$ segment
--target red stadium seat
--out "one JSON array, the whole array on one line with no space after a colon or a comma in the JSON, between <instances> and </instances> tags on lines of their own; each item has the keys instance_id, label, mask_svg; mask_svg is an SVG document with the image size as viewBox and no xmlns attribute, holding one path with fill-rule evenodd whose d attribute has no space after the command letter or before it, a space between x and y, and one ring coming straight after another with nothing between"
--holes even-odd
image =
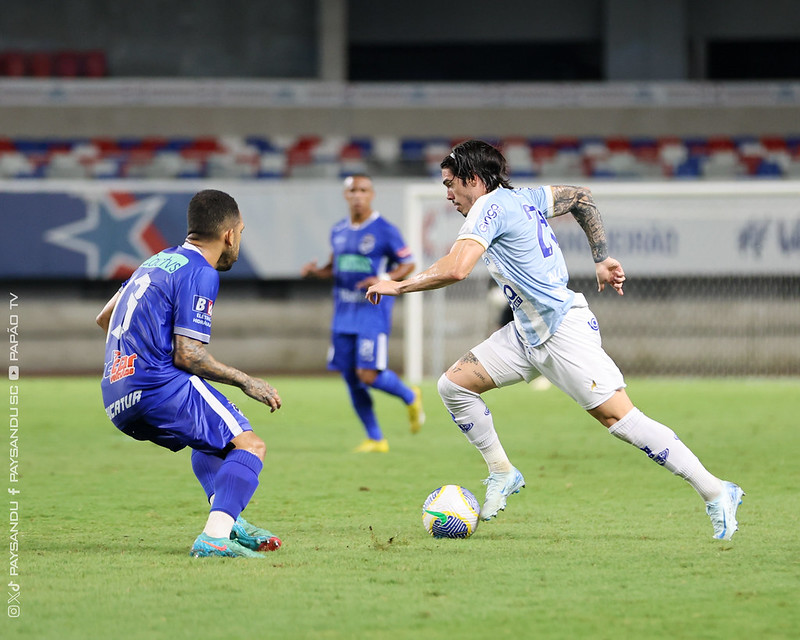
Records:
<instances>
[{"instance_id":1,"label":"red stadium seat","mask_svg":"<svg viewBox=\"0 0 800 640\"><path fill-rule=\"evenodd\" d=\"M29 54L28 61L29 75L35 77L52 77L54 69L53 57L49 52L40 51Z\"/></svg>"},{"instance_id":2,"label":"red stadium seat","mask_svg":"<svg viewBox=\"0 0 800 640\"><path fill-rule=\"evenodd\" d=\"M62 51L55 54L54 63L54 75L58 77L67 77L70 78L80 76L80 54L74 51Z\"/></svg>"},{"instance_id":3,"label":"red stadium seat","mask_svg":"<svg viewBox=\"0 0 800 640\"><path fill-rule=\"evenodd\" d=\"M14 51L6 51L0 55L0 75L15 77L22 77L27 75L27 64L26 57L23 53Z\"/></svg>"},{"instance_id":4,"label":"red stadium seat","mask_svg":"<svg viewBox=\"0 0 800 640\"><path fill-rule=\"evenodd\" d=\"M95 50L82 53L83 71L83 75L90 78L99 78L108 75L106 56L105 52L100 50Z\"/></svg>"}]
</instances>

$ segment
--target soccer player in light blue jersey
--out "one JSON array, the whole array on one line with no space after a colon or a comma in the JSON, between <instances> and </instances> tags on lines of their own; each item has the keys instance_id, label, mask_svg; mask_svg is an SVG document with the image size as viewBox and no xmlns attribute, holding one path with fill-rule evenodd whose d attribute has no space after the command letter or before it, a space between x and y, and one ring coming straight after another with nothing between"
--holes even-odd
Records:
<instances>
[{"instance_id":1,"label":"soccer player in light blue jersey","mask_svg":"<svg viewBox=\"0 0 800 640\"><path fill-rule=\"evenodd\" d=\"M274 411L281 407L281 398L270 384L218 361L205 350L210 338L213 310L219 286L219 271L228 271L237 260L244 223L235 200L226 193L209 189L195 194L188 207L188 235L183 245L167 249L145 261L109 301L95 320L107 334L104 370L101 387L107 415L119 430L137 440L149 440L174 452L190 446L192 467L212 506L204 529L190 549L194 557L215 556L264 558L262 551L274 550L282 543L271 532L250 524L240 516L256 489L266 450L264 442L254 434L249 422L234 404L207 382L214 381L236 386Z\"/></svg>"},{"instance_id":2,"label":"soccer player in light blue jersey","mask_svg":"<svg viewBox=\"0 0 800 640\"><path fill-rule=\"evenodd\" d=\"M425 419L419 388L406 386L397 374L388 367L388 340L391 330L392 304L378 307L369 304L365 297L366 288L382 279L402 280L415 269L413 258L399 230L372 208L374 189L370 176L360 174L347 177L344 183L344 195L349 207L349 217L335 223L330 235L332 253L328 263L320 267L315 261L302 266L301 275L307 278L333 279L334 308L331 329L332 337L328 357L328 368L340 372L348 388L352 404L366 432L366 439L354 450L359 453L388 452L389 448L374 411L370 389L377 389L401 399L407 406L411 433L418 432Z\"/></svg>"},{"instance_id":3,"label":"soccer player in light blue jersey","mask_svg":"<svg viewBox=\"0 0 800 640\"><path fill-rule=\"evenodd\" d=\"M622 296L625 275L620 262L609 256L603 222L588 188L561 185L513 189L508 179L505 159L498 150L480 140L461 142L440 165L447 198L466 219L449 254L405 282L379 282L369 288L366 296L376 305L382 297L445 287L466 278L482 259L513 310L514 319L460 359L439 378L438 390L455 423L485 458L489 471L481 519L489 520L506 507L507 498L526 485L522 473L511 464L496 433L491 413L479 394L541 375L576 401L616 437L637 447L660 466L685 479L705 501L716 539L729 539L737 529L736 512L744 492L736 485L713 476L672 430L641 413L627 396L623 375L602 348L598 324L583 295L569 290L567 267L548 219L570 212L585 232L594 259L599 292L607 285Z\"/></svg>"}]
</instances>

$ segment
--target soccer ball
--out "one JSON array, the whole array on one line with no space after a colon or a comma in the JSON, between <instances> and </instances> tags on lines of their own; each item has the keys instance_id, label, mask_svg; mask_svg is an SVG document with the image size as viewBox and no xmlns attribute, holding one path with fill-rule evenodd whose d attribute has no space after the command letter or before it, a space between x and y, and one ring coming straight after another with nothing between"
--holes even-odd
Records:
<instances>
[{"instance_id":1,"label":"soccer ball","mask_svg":"<svg viewBox=\"0 0 800 640\"><path fill-rule=\"evenodd\" d=\"M473 534L478 525L480 510L480 506L474 495L466 488L456 485L445 485L433 491L424 502L422 509L422 516L423 524L428 532L436 538L466 538Z\"/></svg>"}]
</instances>

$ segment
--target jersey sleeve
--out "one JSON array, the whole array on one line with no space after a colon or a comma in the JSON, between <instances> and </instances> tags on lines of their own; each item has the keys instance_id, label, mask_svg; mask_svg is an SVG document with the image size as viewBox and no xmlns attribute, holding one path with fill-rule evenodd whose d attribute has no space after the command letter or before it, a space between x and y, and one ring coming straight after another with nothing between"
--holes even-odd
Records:
<instances>
[{"instance_id":1,"label":"jersey sleeve","mask_svg":"<svg viewBox=\"0 0 800 640\"><path fill-rule=\"evenodd\" d=\"M173 330L174 334L185 336L206 343L210 342L213 309L219 286L219 276L215 270L207 268L193 270L187 276L180 280L175 292L174 323Z\"/></svg>"},{"instance_id":2,"label":"jersey sleeve","mask_svg":"<svg viewBox=\"0 0 800 640\"><path fill-rule=\"evenodd\" d=\"M386 227L386 240L388 247L388 257L390 263L403 264L413 262L413 255L411 250L405 241L399 229L395 225L388 224Z\"/></svg>"},{"instance_id":3,"label":"jersey sleeve","mask_svg":"<svg viewBox=\"0 0 800 640\"><path fill-rule=\"evenodd\" d=\"M546 218L550 218L554 216L554 199L552 186L546 185L536 189L532 189L533 197L538 200L541 204L539 208L542 211Z\"/></svg>"}]
</instances>

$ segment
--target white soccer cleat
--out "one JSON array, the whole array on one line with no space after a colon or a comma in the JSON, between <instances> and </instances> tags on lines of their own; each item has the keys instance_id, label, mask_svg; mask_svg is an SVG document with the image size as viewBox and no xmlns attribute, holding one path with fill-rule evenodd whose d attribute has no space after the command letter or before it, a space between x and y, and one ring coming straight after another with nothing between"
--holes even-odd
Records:
<instances>
[{"instance_id":1,"label":"white soccer cleat","mask_svg":"<svg viewBox=\"0 0 800 640\"><path fill-rule=\"evenodd\" d=\"M723 481L723 494L714 501L706 503L706 511L710 518L714 529L714 539L730 540L739 527L736 517L737 508L742 502L742 496L746 495L739 486L731 482Z\"/></svg>"},{"instance_id":2,"label":"white soccer cleat","mask_svg":"<svg viewBox=\"0 0 800 640\"><path fill-rule=\"evenodd\" d=\"M482 520L487 521L496 516L498 512L505 509L507 497L520 491L525 485L525 481L520 471L513 467L512 470L504 473L492 472L487 479L483 481L487 488L484 503L480 515Z\"/></svg>"}]
</instances>

